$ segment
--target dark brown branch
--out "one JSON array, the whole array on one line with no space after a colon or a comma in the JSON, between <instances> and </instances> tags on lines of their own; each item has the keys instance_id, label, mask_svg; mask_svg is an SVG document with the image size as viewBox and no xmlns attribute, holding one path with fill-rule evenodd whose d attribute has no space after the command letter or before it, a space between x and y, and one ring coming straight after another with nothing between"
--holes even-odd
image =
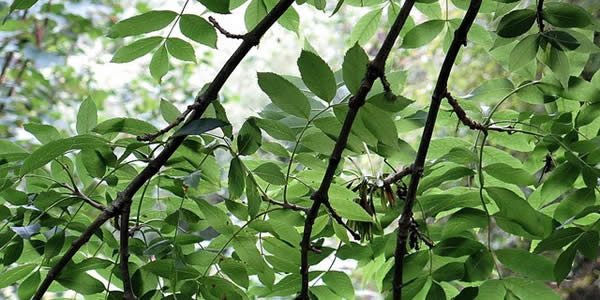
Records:
<instances>
[{"instance_id":1,"label":"dark brown branch","mask_svg":"<svg viewBox=\"0 0 600 300\"><path fill-rule=\"evenodd\" d=\"M220 33L229 38L236 39L244 39L245 35L241 34L235 34L231 33L225 29L211 16L209 16L209 20L212 24Z\"/></svg>"},{"instance_id":2,"label":"dark brown branch","mask_svg":"<svg viewBox=\"0 0 600 300\"><path fill-rule=\"evenodd\" d=\"M368 64L365 76L358 91L349 101L349 108L332 153L329 159L329 163L319 188L310 196L314 202L306 216L302 241L301 242L301 264L300 271L302 279L301 289L297 299L304 300L309 300L309 279L308 275L309 271L308 252L311 246L311 238L312 228L321 204L329 205L328 192L338 165L341 160L341 155L345 147L354 121L360 108L365 102L366 97L372 87L375 80L384 74L385 64L391 50L396 41L401 30L405 23L414 4L414 0L405 1L401 10L385 39L381 47L374 60Z\"/></svg>"},{"instance_id":3,"label":"dark brown branch","mask_svg":"<svg viewBox=\"0 0 600 300\"><path fill-rule=\"evenodd\" d=\"M198 107L198 103L194 103L194 104L188 106L185 111L180 114L177 118L165 127L159 130L158 132L137 137L138 142L139 141L152 141L162 135L168 132L175 127L182 123L193 110Z\"/></svg>"},{"instance_id":4,"label":"dark brown branch","mask_svg":"<svg viewBox=\"0 0 600 300\"><path fill-rule=\"evenodd\" d=\"M408 189L407 196L399 223L397 241L395 253L395 267L393 285L393 299L398 300L402 299L404 257L407 253L407 249L406 244L413 214L412 211L416 198L416 194L419 182L424 166L425 161L435 125L436 120L442 100L447 93L447 89L448 79L455 61L462 45L466 45L467 35L478 13L482 0L471 0L469 7L458 29L455 31L453 40L442 65L432 97L429 111L412 171L411 180Z\"/></svg>"},{"instance_id":5,"label":"dark brown branch","mask_svg":"<svg viewBox=\"0 0 600 300\"><path fill-rule=\"evenodd\" d=\"M124 293L123 298L129 300L135 300L136 298L135 294L133 291L129 269L129 250L128 246L129 240L129 219L130 213L131 201L126 201L122 209L120 218L121 222L120 227L120 266Z\"/></svg>"},{"instance_id":6,"label":"dark brown branch","mask_svg":"<svg viewBox=\"0 0 600 300\"><path fill-rule=\"evenodd\" d=\"M458 118L464 125L469 127L471 129L476 130L487 131L487 127L482 124L476 121L475 121L469 117L467 115L463 108L459 105L458 101L455 98L454 99L448 91L445 95L445 97L448 101L448 102L452 107Z\"/></svg>"},{"instance_id":7,"label":"dark brown branch","mask_svg":"<svg viewBox=\"0 0 600 300\"><path fill-rule=\"evenodd\" d=\"M51 284L60 273L65 266L79 250L106 221L120 214L126 203L130 202L137 191L153 176L154 176L183 142L186 136L179 136L167 143L162 151L156 158L149 162L145 168L140 172L118 196L94 221L73 243L57 264L52 267L36 292L32 299L40 300ZM217 99L217 95L227 80L242 60L253 47L257 45L260 39L266 32L294 2L294 0L281 0L248 35L251 37L244 40L221 69L204 92L196 97L195 101L198 105L196 109L191 113L190 120L194 120L200 118L213 100Z\"/></svg>"},{"instance_id":8,"label":"dark brown branch","mask_svg":"<svg viewBox=\"0 0 600 300\"><path fill-rule=\"evenodd\" d=\"M537 3L536 16L537 22L539 29L539 33L544 32L543 14L543 10L544 0L536 0L538 1Z\"/></svg>"},{"instance_id":9,"label":"dark brown branch","mask_svg":"<svg viewBox=\"0 0 600 300\"><path fill-rule=\"evenodd\" d=\"M341 217L335 211L331 205L329 201L328 201L324 203L324 204L328 210L331 216L335 221L346 229L352 236L355 240L360 240L361 238L360 234L356 232L345 223Z\"/></svg>"},{"instance_id":10,"label":"dark brown branch","mask_svg":"<svg viewBox=\"0 0 600 300\"><path fill-rule=\"evenodd\" d=\"M399 171L395 173L389 175L385 178L384 179L384 185L391 185L399 181L405 177L411 174L412 170L412 164L410 165L405 167Z\"/></svg>"}]
</instances>

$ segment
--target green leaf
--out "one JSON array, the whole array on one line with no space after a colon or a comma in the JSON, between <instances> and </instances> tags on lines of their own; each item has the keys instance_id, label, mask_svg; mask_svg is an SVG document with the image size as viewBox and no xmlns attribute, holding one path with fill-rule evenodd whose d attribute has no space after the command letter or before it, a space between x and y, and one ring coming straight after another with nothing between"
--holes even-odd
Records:
<instances>
[{"instance_id":1,"label":"green leaf","mask_svg":"<svg viewBox=\"0 0 600 300\"><path fill-rule=\"evenodd\" d=\"M260 206L262 202L262 199L256 186L253 179L252 174L248 174L245 181L246 183L246 194L248 205L248 213L253 219L257 215L260 209Z\"/></svg>"},{"instance_id":2,"label":"green leaf","mask_svg":"<svg viewBox=\"0 0 600 300\"><path fill-rule=\"evenodd\" d=\"M196 62L195 52L191 44L179 38L168 38L166 42L169 54L178 59L185 61Z\"/></svg>"},{"instance_id":3,"label":"green leaf","mask_svg":"<svg viewBox=\"0 0 600 300\"><path fill-rule=\"evenodd\" d=\"M149 66L152 77L156 79L160 83L163 76L167 74L169 67L169 57L166 46L163 44L153 55Z\"/></svg>"},{"instance_id":4,"label":"green leaf","mask_svg":"<svg viewBox=\"0 0 600 300\"><path fill-rule=\"evenodd\" d=\"M516 272L526 276L532 279L551 281L554 279L553 272L553 264L551 261L540 255L534 254L524 250L514 248L512 249L500 249L493 251L503 265Z\"/></svg>"},{"instance_id":5,"label":"green leaf","mask_svg":"<svg viewBox=\"0 0 600 300\"><path fill-rule=\"evenodd\" d=\"M447 299L446 294L444 290L438 283L434 282L433 281L425 299L428 300L443 300Z\"/></svg>"},{"instance_id":6,"label":"green leaf","mask_svg":"<svg viewBox=\"0 0 600 300\"><path fill-rule=\"evenodd\" d=\"M280 121L267 119L254 118L256 125L262 129L268 134L274 138L282 140L295 141L296 137L293 131L287 126Z\"/></svg>"},{"instance_id":7,"label":"green leaf","mask_svg":"<svg viewBox=\"0 0 600 300\"><path fill-rule=\"evenodd\" d=\"M225 259L219 262L219 266L223 272L237 284L247 289L249 285L249 277L248 272L244 264L240 262L233 259Z\"/></svg>"},{"instance_id":8,"label":"green leaf","mask_svg":"<svg viewBox=\"0 0 600 300\"><path fill-rule=\"evenodd\" d=\"M587 208L592 206L596 203L596 198L594 189L588 188L579 189L572 193L560 202L554 213L554 218L560 222L564 222L570 218L576 216Z\"/></svg>"},{"instance_id":9,"label":"green leaf","mask_svg":"<svg viewBox=\"0 0 600 300\"><path fill-rule=\"evenodd\" d=\"M550 31L546 31L540 34L542 38L541 41L541 47L545 48L546 43L550 43L554 48L562 50L573 50L577 49L580 45L579 41L567 32L563 31L552 30Z\"/></svg>"},{"instance_id":10,"label":"green leaf","mask_svg":"<svg viewBox=\"0 0 600 300\"><path fill-rule=\"evenodd\" d=\"M524 170L520 168L514 168L506 164L502 163L495 163L486 166L483 168L485 172L494 177L505 182L514 184L520 186L527 186L534 185L538 182L535 177Z\"/></svg>"},{"instance_id":11,"label":"green leaf","mask_svg":"<svg viewBox=\"0 0 600 300\"><path fill-rule=\"evenodd\" d=\"M260 87L269 97L274 104L285 112L306 119L309 117L311 109L307 98L296 86L279 75L272 73L258 73L258 82Z\"/></svg>"},{"instance_id":12,"label":"green leaf","mask_svg":"<svg viewBox=\"0 0 600 300\"><path fill-rule=\"evenodd\" d=\"M158 129L149 123L138 119L128 118L114 118L105 121L97 125L92 131L100 134L115 133L119 132L124 133L128 133L134 135L141 135L158 132Z\"/></svg>"},{"instance_id":13,"label":"green leaf","mask_svg":"<svg viewBox=\"0 0 600 300\"><path fill-rule=\"evenodd\" d=\"M344 272L336 271L330 271L325 273L322 277L323 282L336 294L347 299L354 299L354 290L351 279Z\"/></svg>"},{"instance_id":14,"label":"green leaf","mask_svg":"<svg viewBox=\"0 0 600 300\"><path fill-rule=\"evenodd\" d=\"M394 147L398 146L398 138L397 129L391 115L385 111L382 110L370 103L366 103L359 112L359 116L371 134L384 144Z\"/></svg>"},{"instance_id":15,"label":"green leaf","mask_svg":"<svg viewBox=\"0 0 600 300\"><path fill-rule=\"evenodd\" d=\"M89 295L99 293L105 290L104 286L101 282L84 272L80 272L76 273L72 272L62 272L56 280L65 287L83 295Z\"/></svg>"},{"instance_id":16,"label":"green leaf","mask_svg":"<svg viewBox=\"0 0 600 300\"><path fill-rule=\"evenodd\" d=\"M41 280L41 277L39 271L37 271L33 273L22 282L19 286L18 291L18 295L20 299L29 299L33 296L36 291Z\"/></svg>"},{"instance_id":17,"label":"green leaf","mask_svg":"<svg viewBox=\"0 0 600 300\"><path fill-rule=\"evenodd\" d=\"M522 227L522 229L532 235L539 237L544 237L551 227L551 220L531 207L529 203L510 190L504 188L494 187L485 187L488 194L496 203L500 210L498 215L516 223Z\"/></svg>"},{"instance_id":18,"label":"green leaf","mask_svg":"<svg viewBox=\"0 0 600 300\"><path fill-rule=\"evenodd\" d=\"M14 0L10 6L10 12L12 12L15 10L22 10L31 8L34 4L38 2L38 0Z\"/></svg>"},{"instance_id":19,"label":"green leaf","mask_svg":"<svg viewBox=\"0 0 600 300\"><path fill-rule=\"evenodd\" d=\"M253 118L248 118L243 124L238 134L237 139L237 145L238 151L240 155L250 155L256 152L261 145L262 141L262 136L260 130L257 126Z\"/></svg>"},{"instance_id":20,"label":"green leaf","mask_svg":"<svg viewBox=\"0 0 600 300\"><path fill-rule=\"evenodd\" d=\"M366 73L367 69L367 64L369 63L369 59L367 55L363 49L357 44L356 44L346 52L343 63L342 67L343 79L345 84L352 94L356 94Z\"/></svg>"},{"instance_id":21,"label":"green leaf","mask_svg":"<svg viewBox=\"0 0 600 300\"><path fill-rule=\"evenodd\" d=\"M539 36L536 34L532 34L522 39L513 49L510 54L509 63L509 70L516 71L527 65L530 61L535 59L538 49L538 42Z\"/></svg>"},{"instance_id":22,"label":"green leaf","mask_svg":"<svg viewBox=\"0 0 600 300\"><path fill-rule=\"evenodd\" d=\"M265 181L274 185L284 185L286 183L284 174L281 171L280 167L273 163L268 162L260 165L252 171Z\"/></svg>"},{"instance_id":23,"label":"green leaf","mask_svg":"<svg viewBox=\"0 0 600 300\"><path fill-rule=\"evenodd\" d=\"M511 278L505 278L501 281L503 281L507 289L514 293L519 299L535 299L554 300L558 300L562 299L559 295L543 282L541 281L522 278L517 278L513 277Z\"/></svg>"},{"instance_id":24,"label":"green leaf","mask_svg":"<svg viewBox=\"0 0 600 300\"><path fill-rule=\"evenodd\" d=\"M586 258L592 261L596 259L599 242L600 237L597 231L587 231L578 238L576 245L580 253Z\"/></svg>"},{"instance_id":25,"label":"green leaf","mask_svg":"<svg viewBox=\"0 0 600 300\"><path fill-rule=\"evenodd\" d=\"M368 214L360 205L356 203L351 200L341 198L331 195L330 201L331 205L334 209L340 216L349 220L359 221L366 222L373 222L373 217Z\"/></svg>"},{"instance_id":26,"label":"green leaf","mask_svg":"<svg viewBox=\"0 0 600 300\"><path fill-rule=\"evenodd\" d=\"M293 7L289 7L284 13L278 20L278 23L284 28L297 34L299 34L300 21L300 17L298 13ZM268 0L275 3L279 3L277 2L273 2L276 0Z\"/></svg>"},{"instance_id":27,"label":"green leaf","mask_svg":"<svg viewBox=\"0 0 600 300\"><path fill-rule=\"evenodd\" d=\"M488 219L486 214L484 211L468 207L465 207L454 213L450 217L446 223L443 227L442 232L442 237L448 237L459 233L467 229L476 228L484 228L488 225L487 223Z\"/></svg>"},{"instance_id":28,"label":"green leaf","mask_svg":"<svg viewBox=\"0 0 600 300\"><path fill-rule=\"evenodd\" d=\"M317 96L325 101L330 102L335 97L336 91L336 84L333 72L324 60L314 53L303 50L297 62L301 75L302 79L308 88Z\"/></svg>"},{"instance_id":29,"label":"green leaf","mask_svg":"<svg viewBox=\"0 0 600 300\"><path fill-rule=\"evenodd\" d=\"M27 264L12 268L4 272L0 278L0 288L5 288L9 286L22 279L28 275L36 268L36 264Z\"/></svg>"},{"instance_id":30,"label":"green leaf","mask_svg":"<svg viewBox=\"0 0 600 300\"><path fill-rule=\"evenodd\" d=\"M464 100L488 102L492 101L494 102L499 101L506 95L514 90L514 86L511 81L506 78L493 78L495 79L486 80L483 84L476 88L467 96L462 98L466 99Z\"/></svg>"},{"instance_id":31,"label":"green leaf","mask_svg":"<svg viewBox=\"0 0 600 300\"><path fill-rule=\"evenodd\" d=\"M597 116L600 115L600 103L588 103L587 105L583 106L580 110L579 114L577 115L575 125L576 123L576 127L579 127L587 125L591 123L595 120L596 120ZM596 74L600 74L600 71L599 73Z\"/></svg>"},{"instance_id":32,"label":"green leaf","mask_svg":"<svg viewBox=\"0 0 600 300\"><path fill-rule=\"evenodd\" d=\"M433 40L442 30L444 28L445 22L442 20L431 20L420 24L416 26L406 33L402 43L402 48L418 48L427 44Z\"/></svg>"},{"instance_id":33,"label":"green leaf","mask_svg":"<svg viewBox=\"0 0 600 300\"><path fill-rule=\"evenodd\" d=\"M29 123L22 126L25 130L35 136L37 140L44 144L52 141L61 139L61 135L55 127L48 125L39 124L33 123Z\"/></svg>"},{"instance_id":34,"label":"green leaf","mask_svg":"<svg viewBox=\"0 0 600 300\"><path fill-rule=\"evenodd\" d=\"M474 240L462 237L451 237L440 242L435 245L433 251L436 255L454 257L460 257L470 255L478 252L486 248L482 244Z\"/></svg>"},{"instance_id":35,"label":"green leaf","mask_svg":"<svg viewBox=\"0 0 600 300\"><path fill-rule=\"evenodd\" d=\"M462 280L468 282L481 281L487 279L491 273L494 265L494 259L491 253L486 249L482 249L476 253L469 256L465 262L465 274Z\"/></svg>"},{"instance_id":36,"label":"green leaf","mask_svg":"<svg viewBox=\"0 0 600 300\"><path fill-rule=\"evenodd\" d=\"M245 171L239 158L235 156L231 161L228 176L228 183L229 189L230 199L237 199L243 194L245 186L245 178L246 176Z\"/></svg>"},{"instance_id":37,"label":"green leaf","mask_svg":"<svg viewBox=\"0 0 600 300\"><path fill-rule=\"evenodd\" d=\"M499 24L497 28L497 34L502 37L507 38L511 38L519 36L527 32L531 28L535 21L536 17L536 12L531 9L519 9L511 12L502 17Z\"/></svg>"},{"instance_id":38,"label":"green leaf","mask_svg":"<svg viewBox=\"0 0 600 300\"><path fill-rule=\"evenodd\" d=\"M89 135L81 135L74 137L53 141L39 148L30 154L24 161L20 171L20 176L23 176L36 169L41 167L60 156L71 150L93 149L106 145L106 141L98 137Z\"/></svg>"},{"instance_id":39,"label":"green leaf","mask_svg":"<svg viewBox=\"0 0 600 300\"><path fill-rule=\"evenodd\" d=\"M354 26L352 30L350 41L351 45L357 43L360 45L365 45L370 39L376 32L378 28L383 9L375 9L362 16Z\"/></svg>"},{"instance_id":40,"label":"green leaf","mask_svg":"<svg viewBox=\"0 0 600 300\"><path fill-rule=\"evenodd\" d=\"M535 249L533 253L539 253L550 250L555 250L563 248L565 246L582 235L583 231L582 229L575 227L566 228L560 229L554 232L549 236L541 241L540 242Z\"/></svg>"},{"instance_id":41,"label":"green leaf","mask_svg":"<svg viewBox=\"0 0 600 300\"><path fill-rule=\"evenodd\" d=\"M570 70L569 61L567 55L563 52L554 47L550 47L548 51L546 56L545 63L552 71L554 75L560 82L563 88L568 88L568 84L570 76Z\"/></svg>"},{"instance_id":42,"label":"green leaf","mask_svg":"<svg viewBox=\"0 0 600 300\"><path fill-rule=\"evenodd\" d=\"M179 27L182 34L188 38L199 43L216 49L218 36L215 28L208 22L204 19L196 15L188 14L183 14L179 21Z\"/></svg>"},{"instance_id":43,"label":"green leaf","mask_svg":"<svg viewBox=\"0 0 600 300\"><path fill-rule=\"evenodd\" d=\"M180 115L181 113L177 107L167 100L161 98L160 107L160 111L163 118L167 123L171 123L175 121Z\"/></svg>"},{"instance_id":44,"label":"green leaf","mask_svg":"<svg viewBox=\"0 0 600 300\"><path fill-rule=\"evenodd\" d=\"M433 279L440 282L445 281L461 280L464 276L464 263L460 262L452 262L447 264L446 264L434 271L432 275Z\"/></svg>"},{"instance_id":45,"label":"green leaf","mask_svg":"<svg viewBox=\"0 0 600 300\"><path fill-rule=\"evenodd\" d=\"M229 11L230 5L230 0L221 0L217 1L211 0L196 0L198 1L211 11L217 13L225 14L229 14L231 12Z\"/></svg>"},{"instance_id":46,"label":"green leaf","mask_svg":"<svg viewBox=\"0 0 600 300\"><path fill-rule=\"evenodd\" d=\"M48 259L50 259L58 255L63 246L65 239L65 234L64 230L62 231L56 232L47 242L44 248L44 256Z\"/></svg>"},{"instance_id":47,"label":"green leaf","mask_svg":"<svg viewBox=\"0 0 600 300\"><path fill-rule=\"evenodd\" d=\"M502 280L496 279L491 279L485 281L479 288L476 300L510 300L510 298L505 298L507 293L506 289Z\"/></svg>"},{"instance_id":48,"label":"green leaf","mask_svg":"<svg viewBox=\"0 0 600 300\"><path fill-rule=\"evenodd\" d=\"M589 15L584 9L578 6L572 4L566 3L548 3L542 12L544 21L558 27L570 28L572 27L583 28L591 24L591 19L590 21Z\"/></svg>"},{"instance_id":49,"label":"green leaf","mask_svg":"<svg viewBox=\"0 0 600 300\"><path fill-rule=\"evenodd\" d=\"M229 123L223 121L218 119L212 118L203 118L201 119L193 120L186 124L176 132L173 135L173 137L181 136L194 135L200 135L211 130L229 125Z\"/></svg>"},{"instance_id":50,"label":"green leaf","mask_svg":"<svg viewBox=\"0 0 600 300\"><path fill-rule=\"evenodd\" d=\"M78 133L81 134L89 133L97 124L97 110L95 102L89 97L83 101L80 106L77 116L76 128Z\"/></svg>"},{"instance_id":51,"label":"green leaf","mask_svg":"<svg viewBox=\"0 0 600 300\"><path fill-rule=\"evenodd\" d=\"M111 27L108 37L113 38L132 36L159 30L170 24L176 17L177 13L165 10L153 10L118 22Z\"/></svg>"},{"instance_id":52,"label":"green leaf","mask_svg":"<svg viewBox=\"0 0 600 300\"><path fill-rule=\"evenodd\" d=\"M163 41L162 37L155 36L153 37L143 38L135 41L118 49L111 60L112 63L125 63L130 62L136 59L145 55L153 50Z\"/></svg>"},{"instance_id":53,"label":"green leaf","mask_svg":"<svg viewBox=\"0 0 600 300\"><path fill-rule=\"evenodd\" d=\"M249 4L246 9L244 18L247 31L251 31L267 14L267 8L264 0L252 0Z\"/></svg>"},{"instance_id":54,"label":"green leaf","mask_svg":"<svg viewBox=\"0 0 600 300\"><path fill-rule=\"evenodd\" d=\"M579 175L579 168L571 163L565 162L552 171L545 181L542 187L541 194L545 204L552 201L568 190L571 189L573 184Z\"/></svg>"},{"instance_id":55,"label":"green leaf","mask_svg":"<svg viewBox=\"0 0 600 300\"><path fill-rule=\"evenodd\" d=\"M82 156L84 166L89 175L96 178L101 178L105 175L106 169L106 164L102 156L98 151L90 149L86 149L81 151L81 158Z\"/></svg>"}]
</instances>

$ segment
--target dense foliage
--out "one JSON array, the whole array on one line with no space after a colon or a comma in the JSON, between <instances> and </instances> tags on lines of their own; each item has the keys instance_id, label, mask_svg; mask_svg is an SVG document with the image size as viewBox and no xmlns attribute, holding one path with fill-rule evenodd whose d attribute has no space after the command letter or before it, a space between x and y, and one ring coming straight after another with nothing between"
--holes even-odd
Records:
<instances>
[{"instance_id":1,"label":"dense foliage","mask_svg":"<svg viewBox=\"0 0 600 300\"><path fill-rule=\"evenodd\" d=\"M354 299L364 283L389 299L559 299L559 285L574 278L575 261L596 259L600 237L600 204L597 200L600 166L600 61L600 8L594 2L505 0L337 0L186 0L179 12L139 5L137 15L107 25L105 19L75 14L70 1L15 0L3 7L4 33L1 101L0 180L0 251L2 265L0 289L12 289L22 300L71 291L90 299L237 299L281 297L304 299ZM333 69L308 42L297 58L298 77L257 69L257 85L271 103L236 127L228 118L221 91L233 71L272 25L301 35L300 7L309 6L312 13L338 14L347 6L362 8L363 15L353 23L348 49L336 49L343 58L341 70ZM217 39L238 39L240 45L214 78L204 78L206 84L201 91L171 91L185 94L190 99L182 106L165 99L147 99L163 119L102 116L109 91L89 86L90 77L60 63L62 57L48 53L82 51L80 40L85 35L88 39L112 38L119 46L112 54L112 63L124 64L151 55L145 82L129 86L136 95L148 84L185 88L190 66L176 61L210 63L195 54L198 47L217 48ZM426 78L434 88L427 101L416 101L403 94L408 74L416 70L398 68L389 54L402 50L408 57L421 47L439 47L438 78ZM469 82L477 88L461 96L452 83L470 75L461 64L471 59L460 50L464 46L484 52L507 76ZM247 34L232 33L217 18L242 9ZM47 120L61 120L60 105L77 106L70 125L60 127ZM334 267L342 261L354 261L360 279ZM13 126L21 126L38 141L18 139ZM122 9L117 3L94 4L116 14ZM185 12L192 5L207 10L202 15ZM53 73L37 71L47 64L57 64ZM458 8L457 18L449 18L448 4Z\"/></svg>"}]
</instances>

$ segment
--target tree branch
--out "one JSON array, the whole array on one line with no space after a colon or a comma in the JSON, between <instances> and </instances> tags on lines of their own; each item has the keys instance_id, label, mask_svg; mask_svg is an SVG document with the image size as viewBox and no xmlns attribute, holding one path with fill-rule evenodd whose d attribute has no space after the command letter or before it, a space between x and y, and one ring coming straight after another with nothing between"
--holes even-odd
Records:
<instances>
[{"instance_id":1,"label":"tree branch","mask_svg":"<svg viewBox=\"0 0 600 300\"><path fill-rule=\"evenodd\" d=\"M544 32L543 14L543 10L544 0L537 0L536 17L537 22L539 29L539 33Z\"/></svg>"},{"instance_id":2,"label":"tree branch","mask_svg":"<svg viewBox=\"0 0 600 300\"><path fill-rule=\"evenodd\" d=\"M454 34L454 38L448 51L445 59L442 65L432 97L430 107L417 154L412 170L411 180L408 188L407 197L401 217L399 221L398 235L395 253L395 267L393 285L393 299L399 300L402 299L403 277L403 267L404 257L407 253L406 244L413 214L412 211L416 197L417 190L435 125L441 102L447 93L447 83L454 63L462 45L466 45L467 34L476 17L481 5L482 0L471 0L469 7L462 22Z\"/></svg>"},{"instance_id":3,"label":"tree branch","mask_svg":"<svg viewBox=\"0 0 600 300\"><path fill-rule=\"evenodd\" d=\"M341 217L335 211L328 200L324 204L328 210L331 216L336 222L342 226L352 235L355 240L360 240L361 238L360 234L356 232L345 223Z\"/></svg>"},{"instance_id":4,"label":"tree branch","mask_svg":"<svg viewBox=\"0 0 600 300\"><path fill-rule=\"evenodd\" d=\"M455 98L454 99L448 91L444 96L448 101L448 102L452 107L458 118L463 124L473 130L480 130L485 132L488 129L484 125L468 117L466 113Z\"/></svg>"},{"instance_id":5,"label":"tree branch","mask_svg":"<svg viewBox=\"0 0 600 300\"><path fill-rule=\"evenodd\" d=\"M133 290L129 270L129 250L128 246L129 240L129 219L130 213L131 201L126 201L125 205L123 206L120 218L121 222L120 227L120 266L123 285L124 295L124 299L131 300L137 299Z\"/></svg>"},{"instance_id":6,"label":"tree branch","mask_svg":"<svg viewBox=\"0 0 600 300\"><path fill-rule=\"evenodd\" d=\"M312 194L311 198L314 202L306 216L302 241L301 242L301 264L300 271L302 279L302 283L300 292L296 299L305 300L309 300L309 280L308 273L309 269L308 256L309 249L311 248L311 239L312 228L321 204L329 205L328 192L336 169L341 159L341 155L346 145L351 128L359 109L365 102L366 97L372 87L374 81L384 75L385 63L394 44L401 30L405 23L414 4L414 0L405 1L401 10L385 39L381 47L374 60L368 64L365 76L356 94L349 101L349 109L344 121L337 140L329 160L328 166L326 170L319 189Z\"/></svg>"},{"instance_id":7,"label":"tree branch","mask_svg":"<svg viewBox=\"0 0 600 300\"><path fill-rule=\"evenodd\" d=\"M136 192L153 176L154 176L183 142L186 136L179 136L170 141L156 158L149 162L145 168L140 172L118 196L94 221L71 246L56 265L52 267L36 292L32 299L40 300L59 273L78 251L105 222L119 214L126 203L130 202ZM205 91L197 96L195 100L197 106L191 114L189 120L194 120L200 118L213 100L217 99L217 95L227 80L242 60L253 47L257 45L260 39L266 32L294 2L294 0L281 0L248 35L224 65Z\"/></svg>"},{"instance_id":8,"label":"tree branch","mask_svg":"<svg viewBox=\"0 0 600 300\"><path fill-rule=\"evenodd\" d=\"M212 24L220 33L229 38L236 39L244 39L245 35L241 34L235 34L231 33L225 29L211 16L209 16L209 20Z\"/></svg>"},{"instance_id":9,"label":"tree branch","mask_svg":"<svg viewBox=\"0 0 600 300\"><path fill-rule=\"evenodd\" d=\"M183 112L174 120L165 127L154 133L150 133L142 136L138 136L137 139L139 141L146 141L150 142L154 140L164 134L168 132L175 127L182 123L193 110L198 107L198 103L193 104L188 106L184 112Z\"/></svg>"},{"instance_id":10,"label":"tree branch","mask_svg":"<svg viewBox=\"0 0 600 300\"><path fill-rule=\"evenodd\" d=\"M406 176L410 175L412 171L413 166L412 164L405 167L401 170L395 173L389 175L385 178L384 179L384 185L389 185L393 184L397 182Z\"/></svg>"}]
</instances>

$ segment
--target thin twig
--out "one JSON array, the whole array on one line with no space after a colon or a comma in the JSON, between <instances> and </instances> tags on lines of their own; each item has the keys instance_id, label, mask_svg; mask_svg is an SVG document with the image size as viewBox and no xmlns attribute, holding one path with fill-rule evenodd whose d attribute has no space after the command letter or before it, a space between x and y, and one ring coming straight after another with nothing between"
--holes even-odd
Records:
<instances>
[{"instance_id":1,"label":"thin twig","mask_svg":"<svg viewBox=\"0 0 600 300\"><path fill-rule=\"evenodd\" d=\"M392 174L391 174L384 178L384 185L390 185L395 183L401 180L412 173L412 164L411 164L396 172Z\"/></svg>"},{"instance_id":2,"label":"thin twig","mask_svg":"<svg viewBox=\"0 0 600 300\"><path fill-rule=\"evenodd\" d=\"M71 245L71 246L57 263L49 271L46 277L42 282L32 299L37 300L41 299L51 284L79 250L106 221L120 214L124 205L129 202L138 190L149 180L156 174L183 142L187 136L178 136L165 145L161 153L154 159L150 161L147 165L129 184L118 196L88 227ZM194 120L200 118L212 101L216 100L219 92L227 80L250 50L257 45L261 38L266 32L283 14L294 2L294 0L281 0L262 20L248 35L252 37L244 40L221 69L204 92L196 97L195 102L199 104L196 109L190 115L189 119Z\"/></svg>"},{"instance_id":3,"label":"thin twig","mask_svg":"<svg viewBox=\"0 0 600 300\"><path fill-rule=\"evenodd\" d=\"M229 38L236 39L244 39L246 35L242 34L235 34L231 33L225 29L211 16L209 16L209 20L212 24L220 33Z\"/></svg>"},{"instance_id":4,"label":"thin twig","mask_svg":"<svg viewBox=\"0 0 600 300\"><path fill-rule=\"evenodd\" d=\"M469 127L470 129L477 130L487 131L486 126L468 117L466 113L463 108L459 104L458 102L448 91L445 95L445 97L450 105L451 105L458 118L464 125Z\"/></svg>"},{"instance_id":5,"label":"thin twig","mask_svg":"<svg viewBox=\"0 0 600 300\"><path fill-rule=\"evenodd\" d=\"M352 235L355 240L360 240L361 238L360 234L356 232L345 223L341 217L335 211L331 205L329 201L328 201L324 203L325 206L328 210L331 216L336 222L342 226Z\"/></svg>"},{"instance_id":6,"label":"thin twig","mask_svg":"<svg viewBox=\"0 0 600 300\"><path fill-rule=\"evenodd\" d=\"M183 122L191 112L193 112L199 105L199 103L195 103L188 106L185 111L180 114L177 118L166 126L155 133L147 134L142 136L138 136L137 139L139 141L147 141L149 142L154 140L160 136L168 132Z\"/></svg>"},{"instance_id":7,"label":"thin twig","mask_svg":"<svg viewBox=\"0 0 600 300\"><path fill-rule=\"evenodd\" d=\"M341 155L345 147L354 121L360 108L365 102L366 97L376 80L384 74L385 64L390 52L398 37L401 30L405 23L414 4L415 0L406 0L404 4L374 60L367 65L367 71L359 88L355 95L350 99L348 104L349 108L333 150L330 156L328 165L318 190L311 194L311 198L314 202L306 216L304 227L303 237L301 243L301 264L300 271L302 280L300 292L296 299L303 300L309 300L309 268L308 253L311 247L311 240L312 228L320 207L324 203L327 207L329 201L328 192L334 177L335 172L342 158Z\"/></svg>"},{"instance_id":8,"label":"thin twig","mask_svg":"<svg viewBox=\"0 0 600 300\"><path fill-rule=\"evenodd\" d=\"M476 17L481 5L482 0L471 0L470 4L465 16L457 30L455 31L453 40L448 50L440 71L438 78L432 97L430 107L413 167L411 179L408 189L407 195L402 214L399 223L396 248L395 253L395 267L393 283L393 299L397 300L402 299L404 258L407 253L407 249L406 245L409 233L410 226L413 215L412 211L416 198L418 184L424 168L425 161L433 133L441 102L447 93L447 89L448 79L459 52L462 45L466 45L468 32Z\"/></svg>"}]
</instances>

